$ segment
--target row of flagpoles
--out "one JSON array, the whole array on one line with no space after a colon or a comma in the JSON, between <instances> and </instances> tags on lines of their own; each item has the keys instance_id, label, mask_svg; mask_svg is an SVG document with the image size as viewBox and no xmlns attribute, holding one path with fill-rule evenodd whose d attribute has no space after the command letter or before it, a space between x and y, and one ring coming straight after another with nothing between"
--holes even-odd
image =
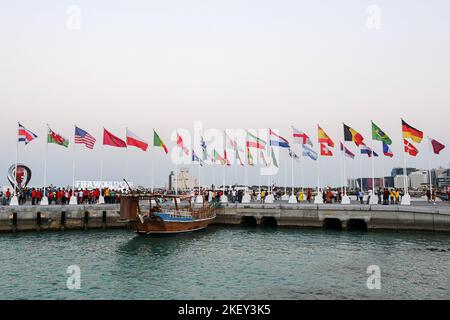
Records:
<instances>
[{"instance_id":1,"label":"row of flagpoles","mask_svg":"<svg viewBox=\"0 0 450 320\"><path fill-rule=\"evenodd\" d=\"M199 188L201 187L200 178L200 168L210 157L210 163L218 162L225 166L231 165L226 152L228 145L234 152L234 162L242 166L245 165L240 156L241 151L245 153L247 166L254 166L255 163L250 149L257 149L259 158L263 166L268 167L269 163L265 158L263 150L268 151L270 159L270 166L279 166L273 148L288 149L291 160L291 179L292 191L294 187L294 170L293 161L301 159L292 149L289 141L269 128L268 133L268 143L260 137L246 130L246 136L245 151L239 146L235 137L230 137L224 130L224 147L223 156L215 148L208 155L207 145L202 136L200 145L202 152L201 156L197 155L193 148L191 152L184 144L182 137L177 133L176 145L187 156L191 155L192 163L199 163ZM359 149L360 153L372 158L372 195L371 199L375 200L374 193L375 182L374 171L374 158L379 156L373 149L373 141L378 141L382 143L383 154L387 157L393 158L393 153L390 148L393 140L373 122L371 122L372 134L372 147L367 145L363 136L350 126L343 124L343 142L354 142ZM319 145L319 150L315 152L313 142L306 133L292 126L292 136L294 144L301 145L302 151L302 156L307 157L317 162L317 194L320 195L320 166L319 157L333 157L334 140L317 124L317 141ZM419 152L414 143L419 144L423 139L423 132L411 126L401 119L404 150L403 154L404 164L404 185L405 191L404 204L408 204L409 199L406 169L407 164L406 155L415 157ZM148 150L149 144L144 140L126 128L126 140L121 139L103 127L103 136L102 151L104 146L120 148L135 147L144 151ZM70 140L53 131L47 124L47 134L46 153L44 167L44 190L47 186L47 172L48 144L53 143L68 148ZM93 149L97 140L85 130L75 126L74 143L73 150L75 154L75 144L82 144L88 149ZM343 173L343 186L344 202L349 201L347 197L346 174L346 158L354 159L355 155L341 140L340 144L341 162ZM19 143L22 142L26 145L37 138L36 134L26 128L19 123L18 128L16 171L19 158ZM169 153L167 146L153 128L153 146L163 149L165 153ZM438 154L446 147L436 140L428 137L431 152ZM103 181L103 155L100 167L100 180ZM73 186L75 183L75 157L74 155L73 168ZM154 187L153 173L154 169L152 160L152 192ZM248 174L246 169L245 174L245 184L248 185ZM223 187L225 187L225 173L223 169ZM315 199L320 204L320 196ZM431 169L430 172L430 190L431 188ZM128 176L128 163L126 171ZM16 192L17 185L13 188ZM178 185L174 189L178 191ZM46 198L43 203L46 204ZM15 202L14 198L11 203Z\"/></svg>"}]
</instances>

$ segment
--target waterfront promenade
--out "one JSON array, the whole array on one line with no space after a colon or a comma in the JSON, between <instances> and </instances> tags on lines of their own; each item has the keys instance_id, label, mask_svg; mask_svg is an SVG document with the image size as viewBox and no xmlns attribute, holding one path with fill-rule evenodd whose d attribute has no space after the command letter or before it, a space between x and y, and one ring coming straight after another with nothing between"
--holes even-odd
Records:
<instances>
[{"instance_id":1,"label":"waterfront promenade","mask_svg":"<svg viewBox=\"0 0 450 320\"><path fill-rule=\"evenodd\" d=\"M422 201L415 202L410 206L388 205L390 206L359 204L355 202L349 205L333 204L311 204L307 203L291 204L280 201L272 204L252 203L248 204L232 203L222 204L217 210L217 217L214 223L225 226L239 225L254 226L270 226L308 228L319 228L351 230L388 230L399 231L403 230L445 232L450 232L450 205L441 202L435 205ZM46 206L10 206L0 207L0 232L7 232L93 229L128 228L127 224L120 221L120 209L118 203L108 205L92 205L62 206L58 205Z\"/></svg>"}]
</instances>

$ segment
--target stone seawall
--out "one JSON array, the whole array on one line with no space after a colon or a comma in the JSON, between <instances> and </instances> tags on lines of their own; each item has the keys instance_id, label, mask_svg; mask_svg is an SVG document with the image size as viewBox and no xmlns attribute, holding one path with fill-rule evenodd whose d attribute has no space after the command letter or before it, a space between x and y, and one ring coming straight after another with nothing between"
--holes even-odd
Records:
<instances>
[{"instance_id":1,"label":"stone seawall","mask_svg":"<svg viewBox=\"0 0 450 320\"><path fill-rule=\"evenodd\" d=\"M345 229L390 230L398 231L408 230L444 232L450 232L450 207L444 206L408 206L330 205L296 204L224 204L218 209L215 224L226 225L267 225L284 227ZM120 213L119 205L81 205L79 206L34 206L0 207L0 232L71 230L123 228L128 228L128 225L119 221Z\"/></svg>"}]
</instances>

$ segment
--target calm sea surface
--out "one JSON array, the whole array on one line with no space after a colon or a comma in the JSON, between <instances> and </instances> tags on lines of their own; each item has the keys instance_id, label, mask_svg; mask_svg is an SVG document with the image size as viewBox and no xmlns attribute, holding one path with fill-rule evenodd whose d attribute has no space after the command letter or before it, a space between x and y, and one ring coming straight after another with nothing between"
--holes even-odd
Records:
<instances>
[{"instance_id":1,"label":"calm sea surface","mask_svg":"<svg viewBox=\"0 0 450 320\"><path fill-rule=\"evenodd\" d=\"M450 235L421 233L381 233L339 232L315 230L211 227L207 230L185 235L158 237L138 237L130 231L83 231L79 232L0 234L0 299L6 299L358 299L450 299ZM67 290L66 281L69 276L66 272L69 265L78 265L81 270L81 290ZM378 265L381 269L381 290L368 290L366 283L369 276L366 272L369 265Z\"/></svg>"}]
</instances>

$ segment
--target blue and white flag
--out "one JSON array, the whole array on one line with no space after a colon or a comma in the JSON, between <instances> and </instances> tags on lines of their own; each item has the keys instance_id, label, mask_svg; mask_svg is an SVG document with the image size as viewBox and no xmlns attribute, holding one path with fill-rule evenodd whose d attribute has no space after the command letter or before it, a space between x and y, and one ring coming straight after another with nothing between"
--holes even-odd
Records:
<instances>
[{"instance_id":1,"label":"blue and white flag","mask_svg":"<svg viewBox=\"0 0 450 320\"><path fill-rule=\"evenodd\" d=\"M369 157L372 157L372 154L374 157L378 157L379 155L369 147L365 145L361 145L361 154L365 154Z\"/></svg>"},{"instance_id":2,"label":"blue and white flag","mask_svg":"<svg viewBox=\"0 0 450 320\"><path fill-rule=\"evenodd\" d=\"M203 161L197 156L194 150L192 150L192 161L194 162L198 162L200 165L201 166L203 165Z\"/></svg>"},{"instance_id":3,"label":"blue and white flag","mask_svg":"<svg viewBox=\"0 0 450 320\"><path fill-rule=\"evenodd\" d=\"M302 145L303 149L302 155L306 157L308 157L313 160L317 160L318 156L317 152L316 152L312 149L306 145L304 144Z\"/></svg>"},{"instance_id":4,"label":"blue and white flag","mask_svg":"<svg viewBox=\"0 0 450 320\"><path fill-rule=\"evenodd\" d=\"M275 146L283 148L290 148L289 142L284 138L280 136L274 132L270 129L269 128L270 146Z\"/></svg>"}]
</instances>

